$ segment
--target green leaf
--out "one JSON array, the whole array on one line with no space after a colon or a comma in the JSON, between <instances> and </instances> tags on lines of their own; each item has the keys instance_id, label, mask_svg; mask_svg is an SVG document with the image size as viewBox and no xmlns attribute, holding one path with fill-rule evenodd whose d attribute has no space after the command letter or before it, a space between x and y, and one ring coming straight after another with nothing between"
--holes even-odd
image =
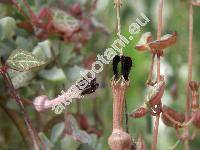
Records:
<instances>
[{"instance_id":1,"label":"green leaf","mask_svg":"<svg viewBox=\"0 0 200 150\"><path fill-rule=\"evenodd\" d=\"M88 133L83 130L73 130L73 131L72 135L79 141L82 143L86 143L90 145L91 145L92 139Z\"/></svg>"},{"instance_id":2,"label":"green leaf","mask_svg":"<svg viewBox=\"0 0 200 150\"><path fill-rule=\"evenodd\" d=\"M91 147L95 149L98 143L98 138L96 134L90 134L91 140L91 144L90 142Z\"/></svg>"},{"instance_id":3,"label":"green leaf","mask_svg":"<svg viewBox=\"0 0 200 150\"><path fill-rule=\"evenodd\" d=\"M51 139L50 137L51 142L55 143L61 135L63 133L64 129L64 123L59 123L55 125L52 130L51 135Z\"/></svg>"},{"instance_id":4,"label":"green leaf","mask_svg":"<svg viewBox=\"0 0 200 150\"><path fill-rule=\"evenodd\" d=\"M33 77L34 79L35 73L28 71L24 72L20 72L13 70L9 70L9 74L11 77L12 82L15 89L19 89L18 88L26 86L29 82L27 81L30 81Z\"/></svg>"},{"instance_id":5,"label":"green leaf","mask_svg":"<svg viewBox=\"0 0 200 150\"><path fill-rule=\"evenodd\" d=\"M0 38L1 40L11 38L13 36L15 28L16 28L16 21L11 17L7 17L0 19Z\"/></svg>"},{"instance_id":6,"label":"green leaf","mask_svg":"<svg viewBox=\"0 0 200 150\"><path fill-rule=\"evenodd\" d=\"M38 58L30 52L24 50L18 49L20 50L14 50L9 57L7 61L7 63L11 69L13 69L19 71L27 71L37 67L39 67L45 64L45 61L42 60Z\"/></svg>"},{"instance_id":7,"label":"green leaf","mask_svg":"<svg viewBox=\"0 0 200 150\"><path fill-rule=\"evenodd\" d=\"M46 41L39 42L36 47L35 46L32 53L34 54L34 55L43 59L51 59L53 57L51 51L51 42L48 40L44 40Z\"/></svg>"},{"instance_id":8,"label":"green leaf","mask_svg":"<svg viewBox=\"0 0 200 150\"><path fill-rule=\"evenodd\" d=\"M78 78L82 77L80 73L82 70L82 72L87 71L82 67L80 67L76 65L70 68L67 68L65 71L67 75L68 78L73 81L78 79Z\"/></svg>"},{"instance_id":9,"label":"green leaf","mask_svg":"<svg viewBox=\"0 0 200 150\"><path fill-rule=\"evenodd\" d=\"M72 136L76 139L82 143L84 143L91 144L92 140L91 136L86 132L84 130L80 130L80 128L79 128L76 120L72 115L68 115L66 121L67 126L71 129L72 129Z\"/></svg>"},{"instance_id":10,"label":"green leaf","mask_svg":"<svg viewBox=\"0 0 200 150\"><path fill-rule=\"evenodd\" d=\"M61 10L55 9L53 11L53 25L60 30L64 31L68 31L73 30L78 28L80 23L79 22L78 20L69 14Z\"/></svg>"},{"instance_id":11,"label":"green leaf","mask_svg":"<svg viewBox=\"0 0 200 150\"><path fill-rule=\"evenodd\" d=\"M50 150L53 149L54 146L52 142L51 144L51 142L46 136L43 132L39 132L41 133L38 133L39 138L41 139L42 143L44 143L44 144L46 148L46 150Z\"/></svg>"},{"instance_id":12,"label":"green leaf","mask_svg":"<svg viewBox=\"0 0 200 150\"><path fill-rule=\"evenodd\" d=\"M68 149L73 150L77 150L78 146L79 148L80 143L75 140L70 136L65 136L61 141L61 150L70 150Z\"/></svg>"},{"instance_id":13,"label":"green leaf","mask_svg":"<svg viewBox=\"0 0 200 150\"><path fill-rule=\"evenodd\" d=\"M41 70L39 73L40 76L45 79L49 81L57 83L57 82L61 83L59 82L64 82L66 81L66 77L63 70L59 68L55 67L51 68L53 69L47 70Z\"/></svg>"},{"instance_id":14,"label":"green leaf","mask_svg":"<svg viewBox=\"0 0 200 150\"><path fill-rule=\"evenodd\" d=\"M22 49L33 49L33 44L34 46L33 39L31 38L29 38L21 36L17 36L16 40L15 44L16 42L16 47Z\"/></svg>"},{"instance_id":15,"label":"green leaf","mask_svg":"<svg viewBox=\"0 0 200 150\"><path fill-rule=\"evenodd\" d=\"M71 131L79 130L79 127L77 121L73 115L69 114L68 113L65 123L66 121L67 126L71 129L73 130Z\"/></svg>"},{"instance_id":16,"label":"green leaf","mask_svg":"<svg viewBox=\"0 0 200 150\"><path fill-rule=\"evenodd\" d=\"M74 46L69 44L66 45L65 43L62 43L59 48L59 53L60 51L59 55L59 59L62 65L63 66L67 64L70 60L76 56L73 50L74 48Z\"/></svg>"}]
</instances>

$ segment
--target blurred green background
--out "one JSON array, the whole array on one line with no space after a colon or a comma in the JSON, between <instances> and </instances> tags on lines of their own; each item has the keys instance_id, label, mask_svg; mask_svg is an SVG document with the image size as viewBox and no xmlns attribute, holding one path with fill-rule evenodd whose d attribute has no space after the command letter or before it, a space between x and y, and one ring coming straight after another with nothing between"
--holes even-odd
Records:
<instances>
[{"instance_id":1,"label":"blurred green background","mask_svg":"<svg viewBox=\"0 0 200 150\"><path fill-rule=\"evenodd\" d=\"M47 52L50 47L54 49L59 61L62 65L62 69L48 71L56 66L52 64L45 68L33 73L24 75L23 80L17 82L14 78L15 74L12 79L23 98L31 100L41 92L46 94L52 98L57 96L63 88L63 84L67 88L80 76L79 71L84 69L83 61L90 56L95 60L95 55L103 53L105 49L109 47L116 38L116 19L114 6L112 0L98 0L97 7L94 13L94 18L106 26L111 34L108 36L100 32L94 33L85 46L78 53L73 50L74 45L70 43L66 43L54 38L50 38L45 42L38 39L24 30L16 27L16 40L5 39L0 41L0 56L8 57L13 49L20 48L30 51L43 51ZM164 56L161 60L161 73L165 75L167 80L167 85L162 102L183 113L185 108L186 94L187 68L188 40L188 20L189 2L186 0L164 0L162 35L175 31L178 31L178 40L176 44L165 50ZM128 107L128 112L130 112L143 103L145 91L145 84L149 71L151 55L146 52L137 52L134 48L142 33L150 31L156 39L157 25L157 12L158 0L123 0L121 12L121 18L122 34L127 37L129 36L128 27L142 12L151 20L146 26L141 28L141 32L133 37L135 38L124 48L124 53L132 58L134 63L130 75L130 86L126 95ZM100 84L100 88L94 94L86 96L78 103L74 100L67 108L68 112L76 113L78 107L81 113L87 117L90 125L95 125L94 108L103 122L103 134L98 140L98 146L92 149L109 149L107 139L112 131L112 94L110 86L110 80L112 77L112 65L104 65L104 71L97 75L97 79ZM2 108L0 110L0 149L26 149L24 142L16 127ZM130 133L135 140L139 134L143 137L148 149L150 149L152 138L153 118L149 115L140 119L135 119L129 118L129 123ZM193 50L193 80L199 81L200 65L199 56L200 58L200 8L194 8L194 27ZM51 110L47 112L37 113L32 106L27 105L26 109L29 113L34 126L49 138L52 133L52 128L44 131L44 129L50 119L57 117ZM176 143L177 139L173 128L167 127L160 121L158 140L158 150L167 150ZM83 8L88 9L83 5L86 3L91 3L91 0L37 0L33 1L29 0L32 9L36 12L42 7L48 6L53 7L58 7L62 4L67 7L76 2L80 2ZM18 23L22 18L16 8L8 4L0 3L0 18L7 16L12 16ZM6 108L19 112L18 105L8 97L3 100ZM198 135L195 140L190 142L190 150L196 150L200 149L200 136ZM0 96L6 96L5 89L5 85L2 79L0 79ZM65 149L57 145L63 140L59 139L52 149ZM180 150L184 149L184 144L180 143L175 149ZM79 146L79 149L84 149L84 146ZM191 134L194 129L190 126ZM85 149L89 149L87 146Z\"/></svg>"}]
</instances>

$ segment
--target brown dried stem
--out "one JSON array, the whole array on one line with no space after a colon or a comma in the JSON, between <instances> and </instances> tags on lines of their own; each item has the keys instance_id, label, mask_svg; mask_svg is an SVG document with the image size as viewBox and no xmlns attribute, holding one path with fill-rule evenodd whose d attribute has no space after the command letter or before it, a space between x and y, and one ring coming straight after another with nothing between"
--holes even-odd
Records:
<instances>
[{"instance_id":1,"label":"brown dried stem","mask_svg":"<svg viewBox=\"0 0 200 150\"><path fill-rule=\"evenodd\" d=\"M155 83L152 81L153 71L154 65L155 53L152 53L151 62L150 70L149 73L148 78L146 84L148 85L152 85L152 87Z\"/></svg>"},{"instance_id":2,"label":"brown dried stem","mask_svg":"<svg viewBox=\"0 0 200 150\"><path fill-rule=\"evenodd\" d=\"M159 4L158 17L157 32L157 40L160 40L161 39L162 29L162 16L163 4L163 0L159 0ZM157 141L158 132L159 124L160 115L159 113L156 117L156 119L154 125L153 136L153 140L152 144L151 149L154 150L156 149ZM161 79L160 72L160 56L161 55L157 54L157 81L158 83Z\"/></svg>"},{"instance_id":3,"label":"brown dried stem","mask_svg":"<svg viewBox=\"0 0 200 150\"><path fill-rule=\"evenodd\" d=\"M192 51L193 45L192 47L193 35L193 11L192 0L190 0L189 13L189 40L188 57L188 75L187 88L186 93L187 91L186 104L185 117L186 123L189 119L190 105L190 91L189 84L192 79ZM182 136L186 137L185 140L185 150L189 150L188 140L189 136L189 131L188 127L186 127Z\"/></svg>"},{"instance_id":4,"label":"brown dried stem","mask_svg":"<svg viewBox=\"0 0 200 150\"><path fill-rule=\"evenodd\" d=\"M120 13L120 8L122 4L121 0L115 0L114 4L115 2L116 11L117 25L117 35L119 35L120 37L121 33L121 26ZM123 55L123 51L119 52L122 53L119 55Z\"/></svg>"}]
</instances>

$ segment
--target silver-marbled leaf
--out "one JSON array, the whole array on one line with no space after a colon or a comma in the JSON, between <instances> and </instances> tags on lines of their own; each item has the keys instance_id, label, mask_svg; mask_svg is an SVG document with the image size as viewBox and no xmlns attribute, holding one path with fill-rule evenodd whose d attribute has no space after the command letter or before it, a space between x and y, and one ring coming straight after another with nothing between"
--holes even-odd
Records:
<instances>
[{"instance_id":1,"label":"silver-marbled leaf","mask_svg":"<svg viewBox=\"0 0 200 150\"><path fill-rule=\"evenodd\" d=\"M30 52L20 49L18 50L14 50L9 57L7 61L7 63L11 69L13 69L19 71L27 71L37 67L39 67L45 64L46 62L38 58Z\"/></svg>"}]
</instances>

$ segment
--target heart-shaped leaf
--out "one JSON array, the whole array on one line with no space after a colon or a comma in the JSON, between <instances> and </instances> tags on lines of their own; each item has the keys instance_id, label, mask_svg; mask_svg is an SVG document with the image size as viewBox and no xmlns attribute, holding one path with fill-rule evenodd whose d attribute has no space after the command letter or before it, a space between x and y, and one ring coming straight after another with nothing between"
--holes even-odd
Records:
<instances>
[{"instance_id":1,"label":"heart-shaped leaf","mask_svg":"<svg viewBox=\"0 0 200 150\"><path fill-rule=\"evenodd\" d=\"M13 36L15 28L16 28L16 21L11 17L6 17L1 19L0 20L0 39L2 40L7 38L11 38Z\"/></svg>"},{"instance_id":2,"label":"heart-shaped leaf","mask_svg":"<svg viewBox=\"0 0 200 150\"><path fill-rule=\"evenodd\" d=\"M66 81L66 77L64 71L61 69L56 67L52 67L54 68L47 70L45 69L40 71L39 74L41 77L49 81L56 83L64 83Z\"/></svg>"},{"instance_id":3,"label":"heart-shaped leaf","mask_svg":"<svg viewBox=\"0 0 200 150\"><path fill-rule=\"evenodd\" d=\"M38 46L35 46L32 53L39 58L44 59L51 59L53 58L51 50L51 44L52 46L51 41L47 40L40 42L36 45Z\"/></svg>"},{"instance_id":4,"label":"heart-shaped leaf","mask_svg":"<svg viewBox=\"0 0 200 150\"><path fill-rule=\"evenodd\" d=\"M83 130L77 130L73 131L72 135L74 135L72 136L76 138L74 139L76 139L82 143L84 143L91 144L91 140L92 142L90 135L86 132Z\"/></svg>"},{"instance_id":5,"label":"heart-shaped leaf","mask_svg":"<svg viewBox=\"0 0 200 150\"><path fill-rule=\"evenodd\" d=\"M52 143L56 143L59 138L59 136L60 138L64 130L64 123L62 122L63 123L59 123L54 126L51 133L51 138L50 139Z\"/></svg>"},{"instance_id":6,"label":"heart-shaped leaf","mask_svg":"<svg viewBox=\"0 0 200 150\"><path fill-rule=\"evenodd\" d=\"M61 10L55 9L53 11L52 9L53 19L53 24L55 28L62 32L68 32L73 31L79 27L79 21L75 18L67 13Z\"/></svg>"},{"instance_id":7,"label":"heart-shaped leaf","mask_svg":"<svg viewBox=\"0 0 200 150\"><path fill-rule=\"evenodd\" d=\"M20 49L18 50L14 50L9 57L7 61L7 63L11 69L13 69L19 71L27 71L37 67L43 66L46 62L38 58L30 52Z\"/></svg>"},{"instance_id":8,"label":"heart-shaped leaf","mask_svg":"<svg viewBox=\"0 0 200 150\"><path fill-rule=\"evenodd\" d=\"M18 89L27 85L32 78L34 78L35 74L34 72L28 71L24 72L20 72L15 70L9 69L9 74L11 77L12 82L15 89Z\"/></svg>"},{"instance_id":9,"label":"heart-shaped leaf","mask_svg":"<svg viewBox=\"0 0 200 150\"><path fill-rule=\"evenodd\" d=\"M92 142L90 135L86 132L82 130L80 130L80 127L79 129L78 124L76 120L72 115L68 114L66 118L66 122L65 123L66 127L68 130L67 132L75 139L80 142L83 143L91 144L91 140Z\"/></svg>"}]
</instances>

